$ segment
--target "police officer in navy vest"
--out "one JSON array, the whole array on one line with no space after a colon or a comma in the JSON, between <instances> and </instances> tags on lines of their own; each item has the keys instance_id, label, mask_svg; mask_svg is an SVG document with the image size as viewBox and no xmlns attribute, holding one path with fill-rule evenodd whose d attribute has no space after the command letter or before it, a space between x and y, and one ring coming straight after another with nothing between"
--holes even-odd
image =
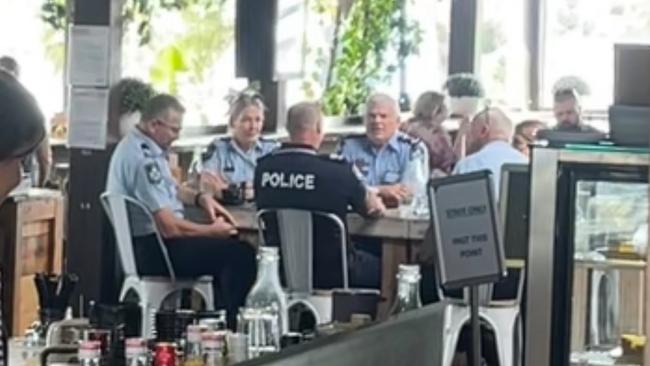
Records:
<instances>
[{"instance_id":1,"label":"police officer in navy vest","mask_svg":"<svg viewBox=\"0 0 650 366\"><path fill-rule=\"evenodd\" d=\"M186 186L179 186L172 176L167 156L171 144L178 138L182 125L184 107L172 96L163 94L152 98L142 114L141 122L126 135L116 148L111 160L108 174L107 191L125 195L141 202L153 215L156 227L162 235L177 276L182 277L193 277L212 274L215 287L215 298L226 308L230 327L234 327L238 307L242 305L255 277L255 252L251 246L234 238L237 233L234 220L228 212L207 193L197 192ZM141 275L160 275L165 273L165 267L154 231L142 215L134 214L130 216L136 261ZM184 205L196 205L203 209L211 221L207 224L199 224L184 219Z\"/></svg>"},{"instance_id":2,"label":"police officer in navy vest","mask_svg":"<svg viewBox=\"0 0 650 366\"><path fill-rule=\"evenodd\" d=\"M322 113L319 106L314 103L303 102L292 107L288 110L287 127L291 142L283 144L279 149L258 160L254 181L255 197L258 209L275 208L291 208L334 213L345 222L348 207L363 215L376 216L381 215L385 209L379 198L368 190L353 165L338 156L319 155L317 151L323 139ZM316 216L314 251L314 287L323 289L342 286L341 278L339 238L334 227L326 222L321 222ZM277 241L277 233L270 227L267 236L267 242ZM351 277L351 284L355 286L354 268Z\"/></svg>"}]
</instances>

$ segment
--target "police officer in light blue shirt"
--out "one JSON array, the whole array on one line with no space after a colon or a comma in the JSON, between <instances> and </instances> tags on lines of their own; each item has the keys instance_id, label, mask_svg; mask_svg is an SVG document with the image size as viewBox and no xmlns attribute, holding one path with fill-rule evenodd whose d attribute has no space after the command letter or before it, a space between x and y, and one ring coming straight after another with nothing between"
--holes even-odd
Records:
<instances>
[{"instance_id":1,"label":"police officer in light blue shirt","mask_svg":"<svg viewBox=\"0 0 650 366\"><path fill-rule=\"evenodd\" d=\"M368 185L375 188L380 196L388 206L394 207L418 191L424 190L429 174L428 152L424 144L419 140L398 131L399 123L399 109L395 100L388 95L380 94L375 94L367 101L365 119L366 135L355 135L344 138L341 143L339 153L358 168Z\"/></svg>"},{"instance_id":2,"label":"police officer in light blue shirt","mask_svg":"<svg viewBox=\"0 0 650 366\"><path fill-rule=\"evenodd\" d=\"M137 210L130 211L134 252L139 274L154 276L168 275L153 225L160 232L177 276L192 278L210 274L214 280L216 298L221 301L214 306L224 306L228 309L229 323L233 328L238 307L242 305L255 276L255 256L252 247L234 237L237 233L233 217L209 195L186 186L179 186L172 175L166 153L173 141L177 139L181 130L184 107L172 96L162 94L152 98L143 112L141 121L117 146L111 159L107 182L107 191L127 196L142 203L154 219L154 223L148 222L143 214L136 215ZM184 218L184 205L197 205L206 212L208 224L194 223Z\"/></svg>"},{"instance_id":3,"label":"police officer in light blue shirt","mask_svg":"<svg viewBox=\"0 0 650 366\"><path fill-rule=\"evenodd\" d=\"M207 187L219 197L219 191L229 184L252 183L257 159L269 153L280 146L277 142L260 136L264 121L264 105L259 95L243 93L232 103L229 124L231 136L217 139L210 144L207 151L204 155L201 170L201 179L202 187Z\"/></svg>"}]
</instances>

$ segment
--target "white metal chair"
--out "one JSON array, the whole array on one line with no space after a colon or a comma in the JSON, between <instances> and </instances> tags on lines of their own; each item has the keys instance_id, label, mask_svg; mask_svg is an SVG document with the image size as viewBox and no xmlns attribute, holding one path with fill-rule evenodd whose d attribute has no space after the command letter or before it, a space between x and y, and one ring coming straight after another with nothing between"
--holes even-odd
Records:
<instances>
[{"instance_id":1,"label":"white metal chair","mask_svg":"<svg viewBox=\"0 0 650 366\"><path fill-rule=\"evenodd\" d=\"M315 211L292 209L264 209L258 211L257 216L260 239L260 243L266 246L264 234L267 227L264 218L268 215L274 215L276 219L281 249L289 308L299 303L306 305L315 315L317 324L329 323L332 319L333 299L331 290L313 289L313 245L314 217L320 217L330 221L340 233L341 266L342 272L342 287L345 291L349 288L347 248L347 232L344 224L339 217L331 213Z\"/></svg>"},{"instance_id":2,"label":"white metal chair","mask_svg":"<svg viewBox=\"0 0 650 366\"><path fill-rule=\"evenodd\" d=\"M149 211L138 201L120 194L105 192L100 196L100 200L107 215L113 227L121 263L125 274L125 278L120 295L120 301L124 300L131 290L138 295L139 304L142 310L142 320L141 335L146 338L152 337L154 325L155 315L165 299L170 295L180 290L189 289L198 293L204 299L207 310L213 310L214 298L211 276L205 276L195 279L177 279L166 248L160 234L156 228L154 219ZM148 219L154 229L162 256L165 262L168 277L139 276L133 248L131 224L129 219L131 210L138 210L138 214Z\"/></svg>"},{"instance_id":3,"label":"white metal chair","mask_svg":"<svg viewBox=\"0 0 650 366\"><path fill-rule=\"evenodd\" d=\"M517 295L515 299L504 301L486 301L485 297L480 295L479 317L494 330L499 361L500 366L521 366L521 353L522 333L521 324L518 320L520 316L520 306L525 280L525 269L522 268L519 276ZM444 314L443 349L443 366L451 366L459 337L463 327L470 321L470 309L468 301L450 298L445 298L444 293L438 285L438 294L446 303ZM491 288L483 286L485 293L492 294Z\"/></svg>"}]
</instances>

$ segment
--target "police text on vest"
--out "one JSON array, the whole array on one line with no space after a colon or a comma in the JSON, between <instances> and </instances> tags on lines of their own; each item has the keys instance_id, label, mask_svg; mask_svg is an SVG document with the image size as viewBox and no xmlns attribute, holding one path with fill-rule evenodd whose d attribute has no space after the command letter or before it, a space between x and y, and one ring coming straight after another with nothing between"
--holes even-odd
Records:
<instances>
[{"instance_id":1,"label":"police text on vest","mask_svg":"<svg viewBox=\"0 0 650 366\"><path fill-rule=\"evenodd\" d=\"M262 176L262 187L283 188L305 190L315 190L315 174L310 174L292 173L286 174L283 172L264 172Z\"/></svg>"}]
</instances>

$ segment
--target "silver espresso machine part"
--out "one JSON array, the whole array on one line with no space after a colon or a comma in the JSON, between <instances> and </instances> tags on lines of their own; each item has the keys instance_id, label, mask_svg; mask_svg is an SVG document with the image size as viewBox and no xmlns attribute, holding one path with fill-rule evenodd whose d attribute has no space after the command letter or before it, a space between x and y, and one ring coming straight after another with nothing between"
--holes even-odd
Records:
<instances>
[{"instance_id":1,"label":"silver espresso machine part","mask_svg":"<svg viewBox=\"0 0 650 366\"><path fill-rule=\"evenodd\" d=\"M89 320L85 318L75 318L71 319L67 319L55 322L51 324L47 332L45 343L46 347L73 345L77 345L82 338L85 330L90 328Z\"/></svg>"}]
</instances>

